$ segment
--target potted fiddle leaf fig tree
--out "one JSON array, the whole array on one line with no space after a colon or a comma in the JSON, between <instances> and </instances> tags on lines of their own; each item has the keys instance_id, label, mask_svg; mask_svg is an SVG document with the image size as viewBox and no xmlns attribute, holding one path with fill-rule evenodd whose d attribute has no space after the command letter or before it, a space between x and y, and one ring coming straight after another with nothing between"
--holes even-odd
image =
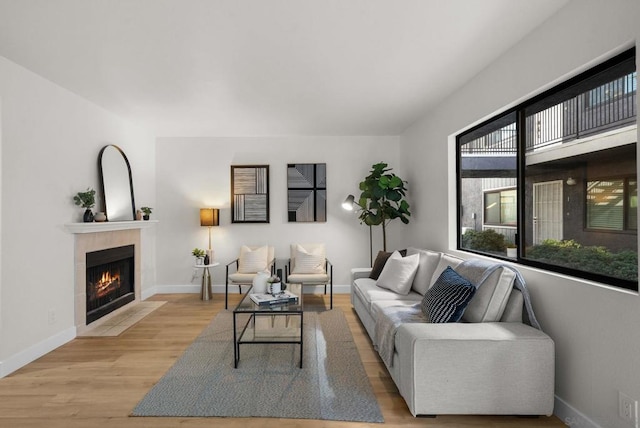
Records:
<instances>
[{"instance_id":1,"label":"potted fiddle leaf fig tree","mask_svg":"<svg viewBox=\"0 0 640 428\"><path fill-rule=\"evenodd\" d=\"M394 219L400 219L404 224L408 224L410 215L408 202L405 199L407 189L405 185L407 182L403 180L395 174L391 172L393 168L388 168L388 163L380 162L373 165L369 175L359 184L360 193L359 204L362 209L359 216L362 223L371 226L381 225L383 233L383 248L386 252L386 225Z\"/></svg>"}]
</instances>

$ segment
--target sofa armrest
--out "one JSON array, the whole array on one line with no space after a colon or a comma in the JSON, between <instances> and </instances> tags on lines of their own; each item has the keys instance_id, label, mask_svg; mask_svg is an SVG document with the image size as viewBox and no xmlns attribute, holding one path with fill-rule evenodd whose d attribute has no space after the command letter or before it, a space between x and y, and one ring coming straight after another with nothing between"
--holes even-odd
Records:
<instances>
[{"instance_id":1,"label":"sofa armrest","mask_svg":"<svg viewBox=\"0 0 640 428\"><path fill-rule=\"evenodd\" d=\"M371 272L372 268L352 268L351 271L351 282L352 284L354 280L361 278L368 278Z\"/></svg>"},{"instance_id":2,"label":"sofa armrest","mask_svg":"<svg viewBox=\"0 0 640 428\"><path fill-rule=\"evenodd\" d=\"M393 365L400 365L399 390L407 402L413 414L491 414L552 415L554 402L555 353L553 340L542 332L523 323L491 323L451 323L441 324L419 323L404 324L398 328L395 340L395 352Z\"/></svg>"}]
</instances>

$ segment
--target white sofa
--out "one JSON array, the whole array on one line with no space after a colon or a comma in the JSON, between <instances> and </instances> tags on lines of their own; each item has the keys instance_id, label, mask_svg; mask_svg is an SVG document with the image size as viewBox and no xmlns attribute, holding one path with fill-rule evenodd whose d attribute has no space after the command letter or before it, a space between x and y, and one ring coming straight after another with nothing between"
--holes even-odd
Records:
<instances>
[{"instance_id":1,"label":"white sofa","mask_svg":"<svg viewBox=\"0 0 640 428\"><path fill-rule=\"evenodd\" d=\"M502 266L490 274L482 283L469 303L460 322L448 323L428 323L425 319L401 323L397 328L392 344L393 359L384 363L413 415L464 414L536 415L551 415L553 411L555 362L554 342L545 332L524 323L535 316L527 316L522 293L513 286L518 273ZM408 295L402 295L376 285L376 280L369 278L371 268L356 268L351 270L352 280L351 303L377 349L382 345L376 342L376 325L397 311L414 310L448 265L457 270L466 267L458 257L438 252L409 248L406 255L419 254L420 262Z\"/></svg>"}]
</instances>

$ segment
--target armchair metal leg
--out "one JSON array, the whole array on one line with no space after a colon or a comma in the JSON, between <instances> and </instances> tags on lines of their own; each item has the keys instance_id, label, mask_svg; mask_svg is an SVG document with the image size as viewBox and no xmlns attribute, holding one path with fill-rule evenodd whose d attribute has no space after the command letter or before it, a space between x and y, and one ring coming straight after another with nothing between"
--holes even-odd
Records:
<instances>
[{"instance_id":1,"label":"armchair metal leg","mask_svg":"<svg viewBox=\"0 0 640 428\"><path fill-rule=\"evenodd\" d=\"M331 265L330 268L330 309L333 309L333 265Z\"/></svg>"},{"instance_id":2,"label":"armchair metal leg","mask_svg":"<svg viewBox=\"0 0 640 428\"><path fill-rule=\"evenodd\" d=\"M225 286L225 309L228 309L228 281L226 281Z\"/></svg>"},{"instance_id":3,"label":"armchair metal leg","mask_svg":"<svg viewBox=\"0 0 640 428\"><path fill-rule=\"evenodd\" d=\"M330 287L330 309L333 309L333 285L331 282Z\"/></svg>"}]
</instances>

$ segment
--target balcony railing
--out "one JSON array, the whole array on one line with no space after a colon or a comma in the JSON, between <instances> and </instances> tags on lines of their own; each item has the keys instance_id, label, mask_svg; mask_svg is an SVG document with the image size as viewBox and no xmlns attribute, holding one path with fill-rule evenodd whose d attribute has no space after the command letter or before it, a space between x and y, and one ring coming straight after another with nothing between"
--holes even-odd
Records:
<instances>
[{"instance_id":1,"label":"balcony railing","mask_svg":"<svg viewBox=\"0 0 640 428\"><path fill-rule=\"evenodd\" d=\"M637 74L633 72L531 115L525 118L526 151L531 151L574 140L636 123L637 109ZM465 144L461 148L462 156L515 155L517 148L517 136L515 122Z\"/></svg>"},{"instance_id":2,"label":"balcony railing","mask_svg":"<svg viewBox=\"0 0 640 428\"><path fill-rule=\"evenodd\" d=\"M637 85L635 72L634 72L576 96L530 116L526 117L526 151L534 150L558 143L562 143L636 123Z\"/></svg>"},{"instance_id":3,"label":"balcony railing","mask_svg":"<svg viewBox=\"0 0 640 428\"><path fill-rule=\"evenodd\" d=\"M517 137L516 124L512 123L507 126L478 138L463 145L461 151L463 155L513 155L516 153Z\"/></svg>"}]
</instances>

